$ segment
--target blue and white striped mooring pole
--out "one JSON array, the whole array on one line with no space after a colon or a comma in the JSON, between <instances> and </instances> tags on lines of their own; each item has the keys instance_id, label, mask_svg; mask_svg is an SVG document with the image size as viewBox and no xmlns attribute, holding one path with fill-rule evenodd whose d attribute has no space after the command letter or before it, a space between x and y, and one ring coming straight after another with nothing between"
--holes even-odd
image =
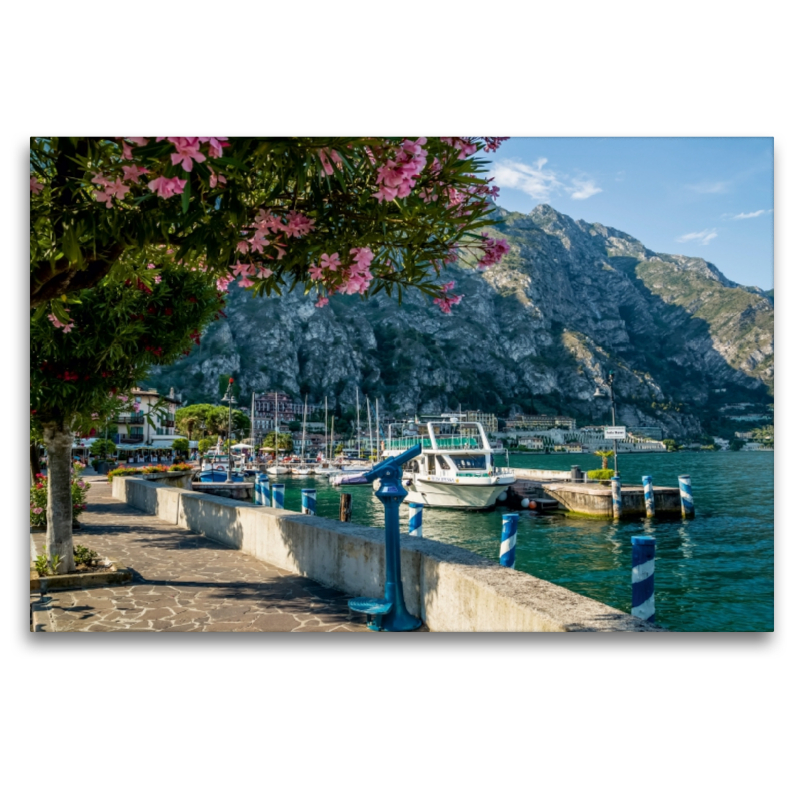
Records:
<instances>
[{"instance_id":1,"label":"blue and white striped mooring pole","mask_svg":"<svg viewBox=\"0 0 800 800\"><path fill-rule=\"evenodd\" d=\"M409 535L420 537L423 537L423 504L419 503L409 503Z\"/></svg>"},{"instance_id":2,"label":"blue and white striped mooring pole","mask_svg":"<svg viewBox=\"0 0 800 800\"><path fill-rule=\"evenodd\" d=\"M621 483L619 476L611 477L612 514L614 519L617 520L621 517L622 504Z\"/></svg>"},{"instance_id":3,"label":"blue and white striped mooring pole","mask_svg":"<svg viewBox=\"0 0 800 800\"><path fill-rule=\"evenodd\" d=\"M316 489L307 488L309 489L301 489L302 503L302 513L306 515L316 515Z\"/></svg>"},{"instance_id":4,"label":"blue and white striped mooring pole","mask_svg":"<svg viewBox=\"0 0 800 800\"><path fill-rule=\"evenodd\" d=\"M631 614L636 617L648 622L655 622L654 579L656 541L654 537L646 536L632 536L631 541L633 546L632 551L632 607Z\"/></svg>"},{"instance_id":5,"label":"blue and white striped mooring pole","mask_svg":"<svg viewBox=\"0 0 800 800\"><path fill-rule=\"evenodd\" d=\"M646 517L651 518L655 516L655 505L654 494L651 476L647 475L648 476L642 476L642 481L644 488L644 498L646 514Z\"/></svg>"},{"instance_id":6,"label":"blue and white striped mooring pole","mask_svg":"<svg viewBox=\"0 0 800 800\"><path fill-rule=\"evenodd\" d=\"M683 518L694 518L694 507L691 483L691 479L689 475L678 475L682 513Z\"/></svg>"},{"instance_id":7,"label":"blue and white striped mooring pole","mask_svg":"<svg viewBox=\"0 0 800 800\"><path fill-rule=\"evenodd\" d=\"M284 495L285 485L283 484L277 483L272 485L272 504L275 509L284 509Z\"/></svg>"},{"instance_id":8,"label":"blue and white striped mooring pole","mask_svg":"<svg viewBox=\"0 0 800 800\"><path fill-rule=\"evenodd\" d=\"M517 530L519 514L512 513L503 515L500 551L500 565L513 568L515 564Z\"/></svg>"},{"instance_id":9,"label":"blue and white striped mooring pole","mask_svg":"<svg viewBox=\"0 0 800 800\"><path fill-rule=\"evenodd\" d=\"M269 487L268 476L265 474L257 474L256 477L254 490L255 500L256 504L263 506L270 506L269 495Z\"/></svg>"}]
</instances>

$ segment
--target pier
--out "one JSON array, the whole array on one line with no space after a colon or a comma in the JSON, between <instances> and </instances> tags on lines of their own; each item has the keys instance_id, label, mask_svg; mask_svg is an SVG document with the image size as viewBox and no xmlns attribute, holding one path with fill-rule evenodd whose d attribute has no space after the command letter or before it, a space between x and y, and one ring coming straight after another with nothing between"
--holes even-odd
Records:
<instances>
[{"instance_id":1,"label":"pier","mask_svg":"<svg viewBox=\"0 0 800 800\"><path fill-rule=\"evenodd\" d=\"M554 510L554 501L558 508L573 513L600 518L613 518L612 489L608 482L596 483L583 482L582 474L578 479L571 471L559 471L512 469L518 479L510 486L509 501L511 505L521 505L526 498L529 502L528 507L538 510ZM644 517L646 513L644 486L624 483L621 487L621 517ZM680 488L654 485L655 516L681 516Z\"/></svg>"}]
</instances>

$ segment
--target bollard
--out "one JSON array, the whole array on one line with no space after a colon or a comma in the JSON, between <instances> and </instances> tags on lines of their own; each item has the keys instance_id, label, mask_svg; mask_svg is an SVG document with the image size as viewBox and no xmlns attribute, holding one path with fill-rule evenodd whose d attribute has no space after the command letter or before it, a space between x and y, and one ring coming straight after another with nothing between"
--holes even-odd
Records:
<instances>
[{"instance_id":1,"label":"bollard","mask_svg":"<svg viewBox=\"0 0 800 800\"><path fill-rule=\"evenodd\" d=\"M284 495L285 485L283 484L277 483L272 485L272 506L277 509L284 509Z\"/></svg>"},{"instance_id":2,"label":"bollard","mask_svg":"<svg viewBox=\"0 0 800 800\"><path fill-rule=\"evenodd\" d=\"M270 506L269 494L270 490L269 483L269 478L265 473L256 475L254 491L255 501L258 505L265 506Z\"/></svg>"},{"instance_id":3,"label":"bollard","mask_svg":"<svg viewBox=\"0 0 800 800\"><path fill-rule=\"evenodd\" d=\"M618 520L621 518L622 505L621 482L620 478L615 476L611 478L612 502L612 513L613 519Z\"/></svg>"},{"instance_id":4,"label":"bollard","mask_svg":"<svg viewBox=\"0 0 800 800\"><path fill-rule=\"evenodd\" d=\"M308 488L309 489L301 489L302 505L302 513L306 515L316 515L316 489Z\"/></svg>"},{"instance_id":5,"label":"bollard","mask_svg":"<svg viewBox=\"0 0 800 800\"><path fill-rule=\"evenodd\" d=\"M579 465L572 465L570 472L570 480L573 482L579 482L581 479L581 470Z\"/></svg>"},{"instance_id":6,"label":"bollard","mask_svg":"<svg viewBox=\"0 0 800 800\"><path fill-rule=\"evenodd\" d=\"M516 546L516 537L519 515L515 513L503 515L500 552L500 565L513 568L515 564Z\"/></svg>"},{"instance_id":7,"label":"bollard","mask_svg":"<svg viewBox=\"0 0 800 800\"><path fill-rule=\"evenodd\" d=\"M651 476L642 476L642 480L644 488L644 497L646 514L647 518L651 518L655 516L655 505L654 494Z\"/></svg>"},{"instance_id":8,"label":"bollard","mask_svg":"<svg viewBox=\"0 0 800 800\"><path fill-rule=\"evenodd\" d=\"M632 607L631 614L636 617L648 622L655 622L654 580L656 539L650 536L632 536L631 541L633 546L632 553Z\"/></svg>"},{"instance_id":9,"label":"bollard","mask_svg":"<svg viewBox=\"0 0 800 800\"><path fill-rule=\"evenodd\" d=\"M679 483L682 514L683 518L693 518L695 513L693 499L691 483L691 479L689 475L678 476Z\"/></svg>"},{"instance_id":10,"label":"bollard","mask_svg":"<svg viewBox=\"0 0 800 800\"><path fill-rule=\"evenodd\" d=\"M423 537L423 529L422 525L423 517L423 504L417 503L409 503L409 527L408 534L414 536Z\"/></svg>"},{"instance_id":11,"label":"bollard","mask_svg":"<svg viewBox=\"0 0 800 800\"><path fill-rule=\"evenodd\" d=\"M348 493L342 493L340 497L340 506L339 519L343 522L351 522L352 500L352 495Z\"/></svg>"}]
</instances>

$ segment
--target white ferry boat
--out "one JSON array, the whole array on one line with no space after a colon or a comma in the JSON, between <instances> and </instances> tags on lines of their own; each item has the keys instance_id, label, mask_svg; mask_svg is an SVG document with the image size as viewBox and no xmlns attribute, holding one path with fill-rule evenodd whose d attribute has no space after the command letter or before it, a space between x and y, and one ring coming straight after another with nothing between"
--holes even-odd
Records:
<instances>
[{"instance_id":1,"label":"white ferry boat","mask_svg":"<svg viewBox=\"0 0 800 800\"><path fill-rule=\"evenodd\" d=\"M409 494L403 502L414 502L433 507L469 509L483 509L492 507L501 493L516 480L510 469L495 466L494 459L495 455L481 423L463 421L456 415L422 423L390 424L383 457L398 455L416 444L422 444L422 454L404 465L403 484ZM403 430L398 438L392 438L392 427L399 427Z\"/></svg>"}]
</instances>

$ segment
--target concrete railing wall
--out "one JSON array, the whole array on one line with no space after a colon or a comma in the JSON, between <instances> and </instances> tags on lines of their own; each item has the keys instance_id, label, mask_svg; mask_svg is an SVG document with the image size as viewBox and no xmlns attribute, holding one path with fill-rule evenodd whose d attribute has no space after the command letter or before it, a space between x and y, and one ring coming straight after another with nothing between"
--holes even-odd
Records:
<instances>
[{"instance_id":1,"label":"concrete railing wall","mask_svg":"<svg viewBox=\"0 0 800 800\"><path fill-rule=\"evenodd\" d=\"M282 569L303 575L352 595L382 596L385 567L384 530L276 509L174 488L159 487L156 483L134 478L119 477L113 480L113 497L164 520L242 551ZM647 631L660 630L627 614L527 574L510 569L458 547L430 540L402 535L401 554L404 595L410 612L421 617L432 631Z\"/></svg>"},{"instance_id":2,"label":"concrete railing wall","mask_svg":"<svg viewBox=\"0 0 800 800\"><path fill-rule=\"evenodd\" d=\"M571 471L546 470L517 468L512 468L511 470L517 478L532 480L552 480L556 481L567 480L571 479Z\"/></svg>"}]
</instances>

